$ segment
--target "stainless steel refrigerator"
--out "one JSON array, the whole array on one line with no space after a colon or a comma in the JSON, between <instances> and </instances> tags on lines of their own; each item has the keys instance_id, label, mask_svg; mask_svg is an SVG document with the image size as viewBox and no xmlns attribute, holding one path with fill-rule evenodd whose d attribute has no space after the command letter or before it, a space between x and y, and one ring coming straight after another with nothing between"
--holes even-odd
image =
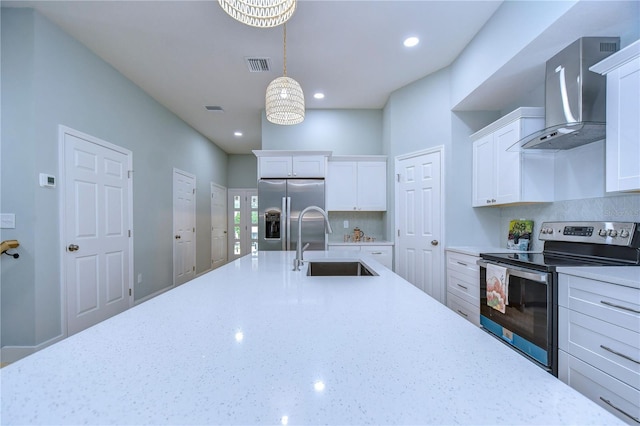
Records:
<instances>
[{"instance_id":1,"label":"stainless steel refrigerator","mask_svg":"<svg viewBox=\"0 0 640 426\"><path fill-rule=\"evenodd\" d=\"M259 250L273 251L284 250L296 250L298 234L298 219L301 211L309 206L314 205L324 209L325 203L325 186L324 179L261 179L258 183L259 231L259 239L258 246ZM310 211L304 214L302 226L303 244L310 243L308 250L326 250L324 219L321 214L315 211Z\"/></svg>"}]
</instances>

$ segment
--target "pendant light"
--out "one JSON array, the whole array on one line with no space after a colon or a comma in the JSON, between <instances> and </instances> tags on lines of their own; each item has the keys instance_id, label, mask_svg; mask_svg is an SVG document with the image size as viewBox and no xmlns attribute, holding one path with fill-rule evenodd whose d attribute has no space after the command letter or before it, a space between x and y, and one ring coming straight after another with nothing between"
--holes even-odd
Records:
<instances>
[{"instance_id":1,"label":"pendant light","mask_svg":"<svg viewBox=\"0 0 640 426\"><path fill-rule=\"evenodd\" d=\"M270 28L284 24L294 13L296 6L296 0L218 0L220 5L226 13L235 19L247 25L260 28Z\"/></svg>"},{"instance_id":2,"label":"pendant light","mask_svg":"<svg viewBox=\"0 0 640 426\"><path fill-rule=\"evenodd\" d=\"M266 110L266 117L269 122L281 125L292 125L300 123L304 120L305 114L305 107L304 94L300 85L297 81L287 76L286 63L286 23L284 26L284 63L283 76L275 79L268 85L265 98Z\"/></svg>"}]
</instances>

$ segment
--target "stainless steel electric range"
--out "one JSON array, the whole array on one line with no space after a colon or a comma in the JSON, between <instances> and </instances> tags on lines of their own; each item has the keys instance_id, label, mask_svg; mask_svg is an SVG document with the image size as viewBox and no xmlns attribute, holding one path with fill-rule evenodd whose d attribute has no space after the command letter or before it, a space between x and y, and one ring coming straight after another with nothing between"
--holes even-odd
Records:
<instances>
[{"instance_id":1,"label":"stainless steel electric range","mask_svg":"<svg viewBox=\"0 0 640 426\"><path fill-rule=\"evenodd\" d=\"M640 265L640 223L632 222L544 222L537 237L545 243L542 253L483 253L478 263L480 267L480 322L484 329L519 351L556 376L558 367L557 336L557 266L627 266ZM497 271L504 276L504 290L508 297L508 304L504 304L498 309L487 304L487 268L492 275Z\"/></svg>"}]
</instances>

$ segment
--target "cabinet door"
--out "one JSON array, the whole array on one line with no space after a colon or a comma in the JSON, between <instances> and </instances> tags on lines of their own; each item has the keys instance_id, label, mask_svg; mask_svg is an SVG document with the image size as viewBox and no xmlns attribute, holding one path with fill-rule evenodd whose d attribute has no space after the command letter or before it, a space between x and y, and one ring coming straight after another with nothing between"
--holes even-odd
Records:
<instances>
[{"instance_id":1,"label":"cabinet door","mask_svg":"<svg viewBox=\"0 0 640 426\"><path fill-rule=\"evenodd\" d=\"M606 144L606 192L617 191L640 190L640 122L638 118L640 114L640 67L640 58L637 58L613 71L607 75L607 113Z\"/></svg>"},{"instance_id":2,"label":"cabinet door","mask_svg":"<svg viewBox=\"0 0 640 426\"><path fill-rule=\"evenodd\" d=\"M518 120L495 132L494 137L495 155L496 161L494 165L495 181L495 192L496 204L501 204L517 202L521 200L520 192L521 188L521 163L520 148L515 148L510 152L509 148L520 140L520 130L521 120Z\"/></svg>"},{"instance_id":3,"label":"cabinet door","mask_svg":"<svg viewBox=\"0 0 640 426\"><path fill-rule=\"evenodd\" d=\"M357 165L357 178L358 210L367 211L386 211L386 162L360 161Z\"/></svg>"},{"instance_id":4,"label":"cabinet door","mask_svg":"<svg viewBox=\"0 0 640 426\"><path fill-rule=\"evenodd\" d=\"M271 156L267 157L259 157L259 162L260 178L284 178L292 176L292 158L289 156Z\"/></svg>"},{"instance_id":5,"label":"cabinet door","mask_svg":"<svg viewBox=\"0 0 640 426\"><path fill-rule=\"evenodd\" d=\"M326 181L326 194L327 198L326 206L328 211L352 211L357 209L357 162L351 162L335 161L337 162L329 162L328 169L328 175Z\"/></svg>"},{"instance_id":6,"label":"cabinet door","mask_svg":"<svg viewBox=\"0 0 640 426\"><path fill-rule=\"evenodd\" d=\"M494 153L493 134L484 137L474 142L473 147L473 195L472 206L477 207L490 205L495 202L494 181L495 172L494 169Z\"/></svg>"},{"instance_id":7,"label":"cabinet door","mask_svg":"<svg viewBox=\"0 0 640 426\"><path fill-rule=\"evenodd\" d=\"M325 177L325 156L294 156L292 159L292 171L293 177L304 178L321 178Z\"/></svg>"}]
</instances>

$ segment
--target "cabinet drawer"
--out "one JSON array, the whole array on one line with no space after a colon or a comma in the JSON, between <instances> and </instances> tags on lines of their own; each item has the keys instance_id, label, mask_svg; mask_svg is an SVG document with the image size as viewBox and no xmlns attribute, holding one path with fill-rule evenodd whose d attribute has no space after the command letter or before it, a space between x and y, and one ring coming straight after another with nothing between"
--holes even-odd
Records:
<instances>
[{"instance_id":1,"label":"cabinet drawer","mask_svg":"<svg viewBox=\"0 0 640 426\"><path fill-rule=\"evenodd\" d=\"M479 279L479 267L476 262L479 260L479 257L448 251L447 254L447 270L454 270L460 273L468 276L473 277L477 280Z\"/></svg>"},{"instance_id":2,"label":"cabinet drawer","mask_svg":"<svg viewBox=\"0 0 640 426\"><path fill-rule=\"evenodd\" d=\"M563 307L559 307L559 315L558 319L559 329L559 348L622 381L640 390L640 332L635 332Z\"/></svg>"},{"instance_id":3,"label":"cabinet drawer","mask_svg":"<svg viewBox=\"0 0 640 426\"><path fill-rule=\"evenodd\" d=\"M640 420L640 391L581 361L563 351L559 351L559 378L564 382L624 421L630 424L637 424Z\"/></svg>"},{"instance_id":4,"label":"cabinet drawer","mask_svg":"<svg viewBox=\"0 0 640 426\"><path fill-rule=\"evenodd\" d=\"M479 277L475 277L473 278L451 269L447 271L447 286L448 292L452 293L470 303L479 305Z\"/></svg>"},{"instance_id":5,"label":"cabinet drawer","mask_svg":"<svg viewBox=\"0 0 640 426\"><path fill-rule=\"evenodd\" d=\"M635 332L640 329L640 289L628 287L566 274L559 274L559 305L625 328Z\"/></svg>"},{"instance_id":6,"label":"cabinet drawer","mask_svg":"<svg viewBox=\"0 0 640 426\"><path fill-rule=\"evenodd\" d=\"M392 269L392 246L367 246L361 246L361 251L362 253L371 257L382 264L387 268Z\"/></svg>"},{"instance_id":7,"label":"cabinet drawer","mask_svg":"<svg viewBox=\"0 0 640 426\"><path fill-rule=\"evenodd\" d=\"M478 304L472 304L449 292L447 294L447 307L449 308L478 327L480 326L480 309Z\"/></svg>"}]
</instances>

